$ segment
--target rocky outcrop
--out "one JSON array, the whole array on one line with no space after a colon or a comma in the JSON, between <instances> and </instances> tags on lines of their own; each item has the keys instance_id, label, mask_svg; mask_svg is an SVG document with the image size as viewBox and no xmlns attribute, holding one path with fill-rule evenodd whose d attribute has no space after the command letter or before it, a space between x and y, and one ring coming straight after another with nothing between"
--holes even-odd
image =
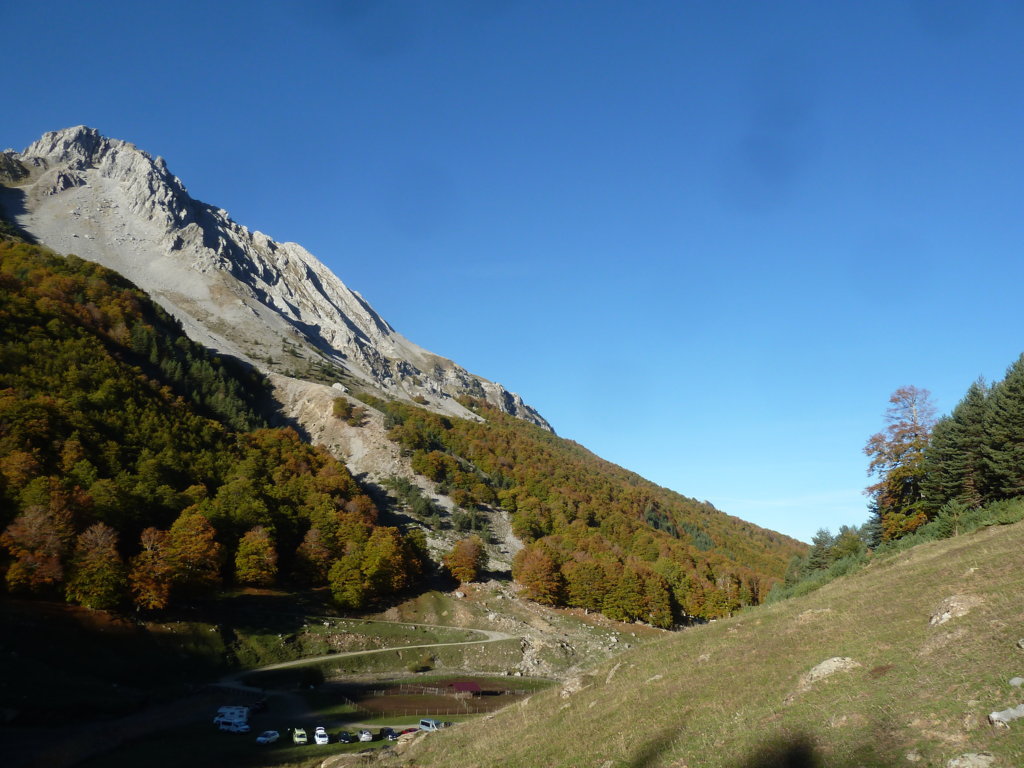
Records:
<instances>
[{"instance_id":1,"label":"rocky outcrop","mask_svg":"<svg viewBox=\"0 0 1024 768\"><path fill-rule=\"evenodd\" d=\"M93 259L127 276L177 316L191 337L220 351L246 359L265 370L374 390L388 397L425 399L429 407L449 413L467 415L454 399L464 394L485 399L504 411L550 430L548 423L518 395L412 343L396 331L359 294L349 288L310 253L295 243L280 243L234 222L227 212L193 199L161 157L154 158L129 143L104 137L91 128L80 126L46 134L21 153L5 152L0 168L6 188L0 189L0 205L26 232L58 251Z\"/></svg>"}]
</instances>

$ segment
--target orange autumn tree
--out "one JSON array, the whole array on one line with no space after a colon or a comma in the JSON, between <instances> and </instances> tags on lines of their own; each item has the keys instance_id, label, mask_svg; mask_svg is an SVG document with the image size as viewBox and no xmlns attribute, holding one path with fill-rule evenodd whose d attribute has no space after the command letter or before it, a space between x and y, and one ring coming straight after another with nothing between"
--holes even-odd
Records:
<instances>
[{"instance_id":1,"label":"orange autumn tree","mask_svg":"<svg viewBox=\"0 0 1024 768\"><path fill-rule=\"evenodd\" d=\"M173 570L167 558L168 533L149 526L142 531L140 539L141 551L131 560L128 576L129 587L135 607L145 610L159 610L167 607L170 598Z\"/></svg>"},{"instance_id":2,"label":"orange autumn tree","mask_svg":"<svg viewBox=\"0 0 1024 768\"><path fill-rule=\"evenodd\" d=\"M896 390L889 398L890 407L885 411L886 429L870 437L863 451L870 458L868 473L879 479L864 491L870 498L872 520L882 541L895 539L912 532L927 521L922 483L925 476L925 454L936 419L929 391L912 386L904 386Z\"/></svg>"},{"instance_id":3,"label":"orange autumn tree","mask_svg":"<svg viewBox=\"0 0 1024 768\"><path fill-rule=\"evenodd\" d=\"M557 561L549 548L542 544L530 544L519 551L514 558L512 572L514 579L524 586L528 598L546 605L558 605L561 599L562 589L562 578Z\"/></svg>"},{"instance_id":4,"label":"orange autumn tree","mask_svg":"<svg viewBox=\"0 0 1024 768\"><path fill-rule=\"evenodd\" d=\"M475 534L456 542L452 549L443 558L443 563L454 578L463 583L476 581L486 561L486 555L482 539Z\"/></svg>"}]
</instances>

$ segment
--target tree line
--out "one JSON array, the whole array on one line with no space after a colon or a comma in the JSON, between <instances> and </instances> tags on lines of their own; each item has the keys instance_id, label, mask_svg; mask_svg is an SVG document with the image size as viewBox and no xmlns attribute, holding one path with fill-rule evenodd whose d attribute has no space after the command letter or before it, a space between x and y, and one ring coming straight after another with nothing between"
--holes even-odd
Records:
<instances>
[{"instance_id":1,"label":"tree line","mask_svg":"<svg viewBox=\"0 0 1024 768\"><path fill-rule=\"evenodd\" d=\"M871 459L869 470L877 479L868 489L871 515L869 533L872 543L894 540L911 533L939 517L956 516L992 503L1024 496L1024 354L1008 367L1005 378L990 385L982 379L973 382L952 412L937 419L927 390L903 386L891 396L885 431L872 436L864 450Z\"/></svg>"},{"instance_id":2,"label":"tree line","mask_svg":"<svg viewBox=\"0 0 1024 768\"><path fill-rule=\"evenodd\" d=\"M784 580L772 598L799 593L855 568L872 552L900 549L925 541L953 536L980 526L1014 522L1024 517L1024 354L1008 367L1005 377L991 385L978 378L951 412L938 418L928 389L903 385L890 395L884 429L869 438L863 450L869 459L868 472L874 480L865 491L869 501L869 519L860 527L842 526L835 536L826 529L817 530L808 553L791 558Z\"/></svg>"}]
</instances>

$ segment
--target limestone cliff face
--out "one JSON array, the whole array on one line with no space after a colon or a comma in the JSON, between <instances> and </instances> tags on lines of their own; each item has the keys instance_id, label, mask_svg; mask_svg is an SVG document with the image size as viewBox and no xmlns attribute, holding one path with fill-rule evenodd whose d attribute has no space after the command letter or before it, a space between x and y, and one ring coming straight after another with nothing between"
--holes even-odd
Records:
<instances>
[{"instance_id":1,"label":"limestone cliff face","mask_svg":"<svg viewBox=\"0 0 1024 768\"><path fill-rule=\"evenodd\" d=\"M94 130L81 126L46 134L21 153L6 152L0 158L0 205L21 228L58 252L73 253L115 269L144 289L180 320L191 337L218 350L247 359L263 369L381 391L388 396L409 399L420 395L433 407L457 415L469 414L452 398L465 394L485 399L507 412L550 430L546 421L516 394L418 346L396 332L357 292L351 290L316 258L296 243L280 243L234 222L225 211L192 199L181 181L169 171L162 157L153 158L129 143L104 137Z\"/></svg>"}]
</instances>

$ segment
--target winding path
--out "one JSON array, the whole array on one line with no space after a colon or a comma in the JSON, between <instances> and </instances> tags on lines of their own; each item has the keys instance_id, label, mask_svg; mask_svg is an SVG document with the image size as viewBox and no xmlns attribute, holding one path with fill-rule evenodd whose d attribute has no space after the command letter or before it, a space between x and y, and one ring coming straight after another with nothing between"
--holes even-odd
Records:
<instances>
[{"instance_id":1,"label":"winding path","mask_svg":"<svg viewBox=\"0 0 1024 768\"><path fill-rule=\"evenodd\" d=\"M497 631L472 628L465 628L407 622L396 622L374 621L370 623L389 624L447 630L458 629L482 634L486 638L478 640L459 641L438 643L429 643L350 651L328 654L272 664L245 670L225 677L217 684L256 690L260 689L240 684L232 685L240 678L254 673L310 665L325 661L348 657L414 649L457 646L501 641L515 639L520 637Z\"/></svg>"}]
</instances>

